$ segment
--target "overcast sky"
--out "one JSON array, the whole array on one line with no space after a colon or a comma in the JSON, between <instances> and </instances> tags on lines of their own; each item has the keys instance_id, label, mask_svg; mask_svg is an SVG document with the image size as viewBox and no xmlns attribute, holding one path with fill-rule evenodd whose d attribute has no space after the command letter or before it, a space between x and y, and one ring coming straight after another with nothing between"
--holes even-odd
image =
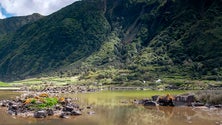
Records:
<instances>
[{"instance_id":1,"label":"overcast sky","mask_svg":"<svg viewBox=\"0 0 222 125\"><path fill-rule=\"evenodd\" d=\"M6 18L7 17L16 16L20 16L29 15L34 13L38 13L42 15L48 15L68 5L73 3L74 2L78 0L0 0L0 19Z\"/></svg>"}]
</instances>

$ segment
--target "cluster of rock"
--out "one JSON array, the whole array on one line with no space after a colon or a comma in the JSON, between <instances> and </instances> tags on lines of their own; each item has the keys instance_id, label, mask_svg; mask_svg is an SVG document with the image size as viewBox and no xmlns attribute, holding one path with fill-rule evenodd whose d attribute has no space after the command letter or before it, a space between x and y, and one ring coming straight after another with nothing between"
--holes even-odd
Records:
<instances>
[{"instance_id":1,"label":"cluster of rock","mask_svg":"<svg viewBox=\"0 0 222 125\"><path fill-rule=\"evenodd\" d=\"M197 101L194 95L190 94L186 95L182 95L172 96L168 94L166 96L162 96L156 95L151 97L153 98L149 99L135 100L134 99L134 103L137 104L143 104L145 106L160 106L158 105L163 106L204 106L204 103L201 103Z\"/></svg>"},{"instance_id":2,"label":"cluster of rock","mask_svg":"<svg viewBox=\"0 0 222 125\"><path fill-rule=\"evenodd\" d=\"M16 99L12 100L4 100L0 101L0 106L2 107L6 107L9 114L23 117L30 117L41 118L45 118L48 116L54 116L62 118L67 118L70 116L77 116L82 114L83 108L80 108L80 106L74 102L71 98L66 98L55 96L49 96L49 95L45 93L41 94L35 94L31 93L33 94L24 94L20 96L22 97L17 97ZM53 105L42 107L40 109L40 106L45 104L46 102L45 101L46 97L48 99L55 99L56 101L56 103L48 102L49 104L53 104ZM93 114L94 111L89 111L89 114ZM88 109L92 107L87 107Z\"/></svg>"}]
</instances>

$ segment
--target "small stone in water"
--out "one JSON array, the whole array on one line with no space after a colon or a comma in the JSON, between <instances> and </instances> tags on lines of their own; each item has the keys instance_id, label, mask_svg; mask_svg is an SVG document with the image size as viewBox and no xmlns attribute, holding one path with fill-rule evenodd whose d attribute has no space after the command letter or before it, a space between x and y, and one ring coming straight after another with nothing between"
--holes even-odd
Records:
<instances>
[{"instance_id":1,"label":"small stone in water","mask_svg":"<svg viewBox=\"0 0 222 125\"><path fill-rule=\"evenodd\" d=\"M188 121L189 124L193 123L191 122L193 121Z\"/></svg>"},{"instance_id":2,"label":"small stone in water","mask_svg":"<svg viewBox=\"0 0 222 125\"><path fill-rule=\"evenodd\" d=\"M88 114L91 115L95 114L95 111L89 111Z\"/></svg>"},{"instance_id":3,"label":"small stone in water","mask_svg":"<svg viewBox=\"0 0 222 125\"><path fill-rule=\"evenodd\" d=\"M90 106L85 107L88 109L89 109L93 108Z\"/></svg>"},{"instance_id":4,"label":"small stone in water","mask_svg":"<svg viewBox=\"0 0 222 125\"><path fill-rule=\"evenodd\" d=\"M61 113L59 117L62 118L69 118L67 115L67 113Z\"/></svg>"}]
</instances>

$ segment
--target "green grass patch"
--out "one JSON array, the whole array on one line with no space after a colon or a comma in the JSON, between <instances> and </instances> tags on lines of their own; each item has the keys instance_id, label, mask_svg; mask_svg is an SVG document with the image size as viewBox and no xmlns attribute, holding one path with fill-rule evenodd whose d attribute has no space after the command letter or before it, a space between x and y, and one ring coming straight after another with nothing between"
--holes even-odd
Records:
<instances>
[{"instance_id":1,"label":"green grass patch","mask_svg":"<svg viewBox=\"0 0 222 125\"><path fill-rule=\"evenodd\" d=\"M58 99L53 97L49 97L45 98L41 98L41 103L39 103L40 101L36 99L34 99L34 98L30 100L30 105L31 103L30 108L38 109L42 109L51 108L57 104L58 104Z\"/></svg>"},{"instance_id":2,"label":"green grass patch","mask_svg":"<svg viewBox=\"0 0 222 125\"><path fill-rule=\"evenodd\" d=\"M11 85L8 84L0 81L0 87L6 87Z\"/></svg>"},{"instance_id":3,"label":"green grass patch","mask_svg":"<svg viewBox=\"0 0 222 125\"><path fill-rule=\"evenodd\" d=\"M44 103L38 105L39 108L49 108L55 106L57 103L58 105L58 99L56 98L45 98L44 101Z\"/></svg>"}]
</instances>

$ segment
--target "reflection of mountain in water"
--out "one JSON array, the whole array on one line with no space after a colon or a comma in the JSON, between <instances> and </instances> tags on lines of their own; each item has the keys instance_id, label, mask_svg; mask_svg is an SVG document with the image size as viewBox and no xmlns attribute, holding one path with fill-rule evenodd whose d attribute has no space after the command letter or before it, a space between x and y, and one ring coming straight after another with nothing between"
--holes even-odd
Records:
<instances>
[{"instance_id":1,"label":"reflection of mountain in water","mask_svg":"<svg viewBox=\"0 0 222 125\"><path fill-rule=\"evenodd\" d=\"M128 113L128 120L129 120L127 124L132 125L130 124L139 125L165 125L167 121L165 114L165 113L158 110L158 107L150 107L149 110L144 110L144 108L140 107L142 108L140 108L135 111L135 110L130 113Z\"/></svg>"},{"instance_id":2,"label":"reflection of mountain in water","mask_svg":"<svg viewBox=\"0 0 222 125\"><path fill-rule=\"evenodd\" d=\"M170 125L188 125L186 124L193 125L216 125L214 124L218 121L221 121L222 115L222 110L220 109L212 109L204 108L206 109L200 108L182 107L164 107L160 106L158 107L144 107L148 110L146 110L148 113L149 115L149 112L153 112L155 111L159 113L160 115L161 113L163 114L161 119L159 119L159 122L156 118L155 120L157 120L159 124ZM158 118L155 115L157 114L152 114L154 115L153 119L154 117ZM157 125L155 124L149 124L152 125ZM161 122L165 121L164 122L164 123Z\"/></svg>"},{"instance_id":3,"label":"reflection of mountain in water","mask_svg":"<svg viewBox=\"0 0 222 125\"><path fill-rule=\"evenodd\" d=\"M108 125L165 125L166 122L165 119L164 113L154 109L155 110L147 110L142 106L127 105L129 106L124 105L126 106L100 106L95 109L97 117L100 119L97 119L101 122L102 119L104 121L103 125L105 124Z\"/></svg>"},{"instance_id":4,"label":"reflection of mountain in water","mask_svg":"<svg viewBox=\"0 0 222 125\"><path fill-rule=\"evenodd\" d=\"M220 120L221 122L222 118L222 109L214 108L194 108L193 110L197 113L194 115L203 119L218 120Z\"/></svg>"}]
</instances>

